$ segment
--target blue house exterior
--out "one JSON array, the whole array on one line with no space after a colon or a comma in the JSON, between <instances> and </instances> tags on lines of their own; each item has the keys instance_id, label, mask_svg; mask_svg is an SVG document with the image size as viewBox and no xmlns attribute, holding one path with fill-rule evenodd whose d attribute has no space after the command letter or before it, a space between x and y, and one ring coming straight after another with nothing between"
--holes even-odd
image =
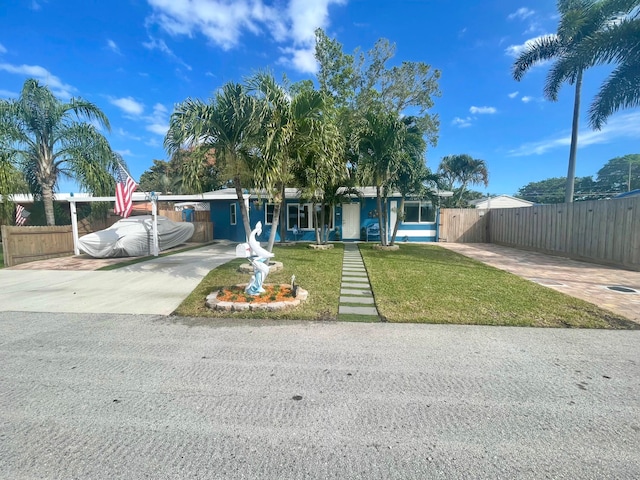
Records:
<instances>
[{"instance_id":1,"label":"blue house exterior","mask_svg":"<svg viewBox=\"0 0 640 480\"><path fill-rule=\"evenodd\" d=\"M360 188L361 197L352 196L351 202L341 204L326 210L325 215L325 228L329 230L329 241L380 241L380 236L367 235L367 228L378 224L375 189L371 187ZM408 199L405 203L405 219L400 223L396 238L397 242L436 242L438 237L439 210L428 201ZM246 240L241 216L240 205L237 199L232 198L231 191L217 199L210 201L211 220L214 225L214 238L242 242ZM297 189L287 189L285 204L286 241L315 241L314 217L312 213L313 205L301 199ZM262 222L263 228L259 240L264 242L268 240L272 226L273 207L264 196L250 195L246 194L244 202L248 205L250 225L252 229L258 221ZM388 236L392 235L401 198L397 195L389 198L387 216L389 224L387 228ZM280 241L280 225L277 226L276 241Z\"/></svg>"}]
</instances>

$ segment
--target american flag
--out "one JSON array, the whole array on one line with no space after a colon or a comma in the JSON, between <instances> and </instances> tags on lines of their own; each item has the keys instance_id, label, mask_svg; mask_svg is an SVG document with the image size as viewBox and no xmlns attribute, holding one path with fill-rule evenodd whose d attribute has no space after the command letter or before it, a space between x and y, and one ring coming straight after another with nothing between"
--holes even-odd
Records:
<instances>
[{"instance_id":1,"label":"american flag","mask_svg":"<svg viewBox=\"0 0 640 480\"><path fill-rule=\"evenodd\" d=\"M23 206L18 204L16 207L15 225L18 226L23 226L26 224L27 218L29 214L30 213L26 212Z\"/></svg>"},{"instance_id":2,"label":"american flag","mask_svg":"<svg viewBox=\"0 0 640 480\"><path fill-rule=\"evenodd\" d=\"M125 218L131 214L132 206L132 196L138 185L136 183L122 166L118 164L117 174L116 199L114 213Z\"/></svg>"}]
</instances>

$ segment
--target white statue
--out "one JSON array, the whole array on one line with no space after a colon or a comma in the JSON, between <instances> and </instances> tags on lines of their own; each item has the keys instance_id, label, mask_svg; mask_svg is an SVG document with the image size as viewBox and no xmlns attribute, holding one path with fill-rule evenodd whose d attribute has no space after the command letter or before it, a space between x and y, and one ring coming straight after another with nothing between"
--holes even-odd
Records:
<instances>
[{"instance_id":1,"label":"white statue","mask_svg":"<svg viewBox=\"0 0 640 480\"><path fill-rule=\"evenodd\" d=\"M262 247L255 236L262 234L262 225L259 221L250 235L248 244L242 244L237 247L236 252L249 252L248 258L254 269L254 272L250 282L244 290L250 295L255 296L265 292L263 285L266 278L269 272L268 260L275 255Z\"/></svg>"}]
</instances>

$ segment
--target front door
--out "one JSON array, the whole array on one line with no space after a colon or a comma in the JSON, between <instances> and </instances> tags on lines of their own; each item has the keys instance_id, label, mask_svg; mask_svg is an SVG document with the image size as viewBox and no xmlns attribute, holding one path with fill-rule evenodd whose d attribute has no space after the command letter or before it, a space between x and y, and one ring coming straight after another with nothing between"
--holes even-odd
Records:
<instances>
[{"instance_id":1,"label":"front door","mask_svg":"<svg viewBox=\"0 0 640 480\"><path fill-rule=\"evenodd\" d=\"M342 204L342 238L346 240L360 240L360 207L359 203L351 203L349 204Z\"/></svg>"}]
</instances>

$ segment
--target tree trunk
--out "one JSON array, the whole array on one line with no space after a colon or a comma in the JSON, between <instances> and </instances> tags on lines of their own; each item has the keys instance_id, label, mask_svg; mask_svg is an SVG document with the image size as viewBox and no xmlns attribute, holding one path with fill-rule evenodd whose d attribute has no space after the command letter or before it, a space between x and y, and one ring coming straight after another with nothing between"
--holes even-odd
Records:
<instances>
[{"instance_id":1,"label":"tree trunk","mask_svg":"<svg viewBox=\"0 0 640 480\"><path fill-rule=\"evenodd\" d=\"M240 204L240 208L243 224L245 231L247 241L252 231L251 230L247 208L244 199L240 179L236 176L233 181L236 192L237 198Z\"/></svg>"},{"instance_id":2,"label":"tree trunk","mask_svg":"<svg viewBox=\"0 0 640 480\"><path fill-rule=\"evenodd\" d=\"M280 211L281 215L280 222L280 238L281 236L280 242L283 243L286 241L286 226L287 228L286 219L286 188L284 183L282 183L281 188L281 198L280 203L281 207Z\"/></svg>"},{"instance_id":3,"label":"tree trunk","mask_svg":"<svg viewBox=\"0 0 640 480\"><path fill-rule=\"evenodd\" d=\"M55 220L53 198L53 190L52 185L46 182L42 182L41 184L44 207L47 226L55 226Z\"/></svg>"},{"instance_id":4,"label":"tree trunk","mask_svg":"<svg viewBox=\"0 0 640 480\"><path fill-rule=\"evenodd\" d=\"M382 205L381 190L381 186L376 186L376 201L378 212L379 229L380 235L380 241L381 245L386 246L386 239L384 235L385 230L384 229L383 218L382 213L383 215Z\"/></svg>"},{"instance_id":5,"label":"tree trunk","mask_svg":"<svg viewBox=\"0 0 640 480\"><path fill-rule=\"evenodd\" d=\"M328 228L325 228L325 224L326 220L325 215L325 204L324 200L323 200L320 205L321 205L320 215L321 233L321 243L325 245L328 241Z\"/></svg>"},{"instance_id":6,"label":"tree trunk","mask_svg":"<svg viewBox=\"0 0 640 480\"><path fill-rule=\"evenodd\" d=\"M276 234L279 223L279 219L281 208L281 204L277 202L274 206L274 210L272 218L272 222L270 234L267 249L270 252L272 252L275 241Z\"/></svg>"},{"instance_id":7,"label":"tree trunk","mask_svg":"<svg viewBox=\"0 0 640 480\"><path fill-rule=\"evenodd\" d=\"M314 201L312 204L312 217L314 225L314 231L316 240L316 244L319 245L321 244L321 240L319 224L318 217L316 209L316 204Z\"/></svg>"},{"instance_id":8,"label":"tree trunk","mask_svg":"<svg viewBox=\"0 0 640 480\"><path fill-rule=\"evenodd\" d=\"M395 241L400 222L403 220L404 216L404 211L405 197L406 196L402 195L400 205L397 212L396 219L393 232L390 243L392 247L395 243Z\"/></svg>"},{"instance_id":9,"label":"tree trunk","mask_svg":"<svg viewBox=\"0 0 640 480\"><path fill-rule=\"evenodd\" d=\"M577 146L578 138L579 116L581 94L582 78L583 72L579 71L576 78L575 93L571 140L569 160L565 194L565 203L573 203L576 164Z\"/></svg>"}]
</instances>

